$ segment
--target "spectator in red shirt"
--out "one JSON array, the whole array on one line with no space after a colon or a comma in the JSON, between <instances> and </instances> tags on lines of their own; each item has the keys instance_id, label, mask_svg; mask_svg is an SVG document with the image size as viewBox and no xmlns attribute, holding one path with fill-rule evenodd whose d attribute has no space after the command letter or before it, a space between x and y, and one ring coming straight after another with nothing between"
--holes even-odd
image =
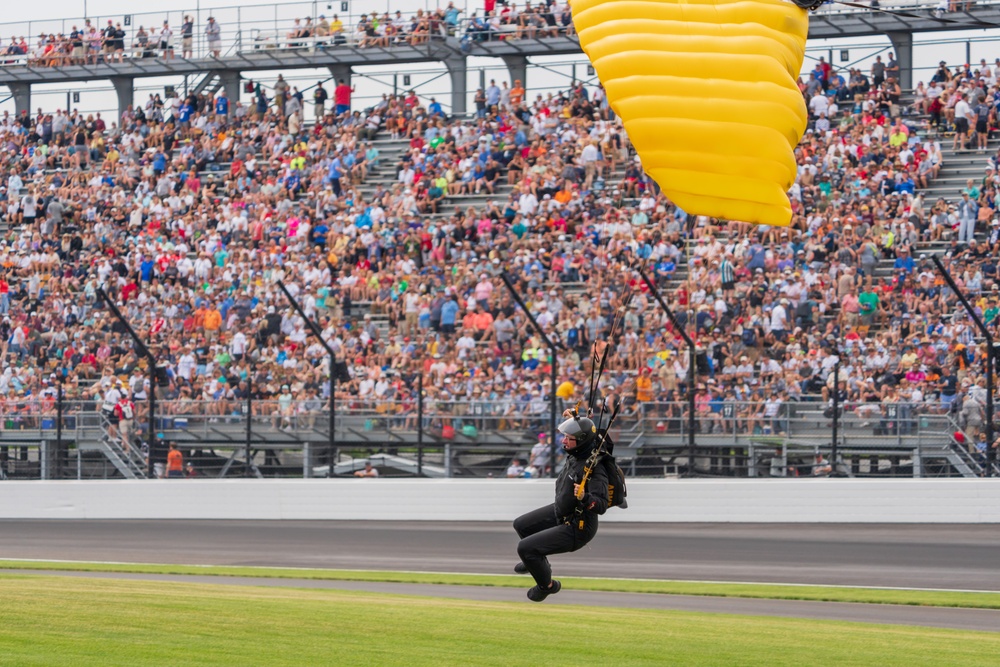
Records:
<instances>
[{"instance_id":1,"label":"spectator in red shirt","mask_svg":"<svg viewBox=\"0 0 1000 667\"><path fill-rule=\"evenodd\" d=\"M335 112L338 117L345 113L349 113L351 109L351 96L356 87L347 85L343 79L339 79L334 91Z\"/></svg>"}]
</instances>

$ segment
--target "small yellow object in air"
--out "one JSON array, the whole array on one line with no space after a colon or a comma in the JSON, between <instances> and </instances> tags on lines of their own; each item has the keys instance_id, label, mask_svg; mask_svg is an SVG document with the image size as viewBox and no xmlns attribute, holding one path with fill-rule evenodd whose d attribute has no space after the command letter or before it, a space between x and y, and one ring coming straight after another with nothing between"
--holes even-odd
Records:
<instances>
[{"instance_id":1,"label":"small yellow object in air","mask_svg":"<svg viewBox=\"0 0 1000 667\"><path fill-rule=\"evenodd\" d=\"M793 152L807 125L807 108L795 81L802 68L808 27L807 12L788 1L770 0L571 0L574 23L582 46L604 86L612 109L620 116L645 169L672 201L689 214L785 227L793 215L787 194L798 172Z\"/></svg>"}]
</instances>

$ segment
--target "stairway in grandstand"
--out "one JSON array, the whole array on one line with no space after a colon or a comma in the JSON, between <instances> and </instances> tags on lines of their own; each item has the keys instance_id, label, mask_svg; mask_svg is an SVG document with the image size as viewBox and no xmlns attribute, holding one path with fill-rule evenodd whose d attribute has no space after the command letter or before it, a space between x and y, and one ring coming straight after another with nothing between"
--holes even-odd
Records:
<instances>
[{"instance_id":1,"label":"stairway in grandstand","mask_svg":"<svg viewBox=\"0 0 1000 667\"><path fill-rule=\"evenodd\" d=\"M118 433L113 433L111 425L107 418L101 415L101 434L96 446L106 457L122 477L129 479L143 479L147 478L145 458L142 452L138 441L134 437L130 439L128 451L126 451L124 441Z\"/></svg>"},{"instance_id":2,"label":"stairway in grandstand","mask_svg":"<svg viewBox=\"0 0 1000 667\"><path fill-rule=\"evenodd\" d=\"M979 153L974 150L957 151L953 149L953 133L947 133L931 135L941 143L942 165L937 178L930 182L928 187L917 191L923 195L925 217L929 216L934 205L941 199L950 204L955 204L961 200L961 190L965 188L968 180L972 179L976 187L980 187L990 156L995 154L1000 145L1000 138L990 137L986 153ZM942 255L951 244L948 238L943 237L937 241L919 240L913 252L914 259L919 263L921 256L928 258L933 254ZM874 275L889 280L893 275L893 261L884 258L877 267ZM976 226L976 240L983 240L987 237L988 229L983 223Z\"/></svg>"},{"instance_id":3,"label":"stairway in grandstand","mask_svg":"<svg viewBox=\"0 0 1000 667\"><path fill-rule=\"evenodd\" d=\"M949 133L939 139L942 145L943 164L937 179L929 183L929 187L920 191L924 196L925 206L929 207L940 198L954 203L961 199L960 191L965 188L968 179L972 179L978 188L981 184L990 156L995 154L1000 144L1000 138L992 137L988 143L988 151L984 153L969 151L956 152L952 148L953 136Z\"/></svg>"},{"instance_id":4,"label":"stairway in grandstand","mask_svg":"<svg viewBox=\"0 0 1000 667\"><path fill-rule=\"evenodd\" d=\"M408 148L408 140L381 138L372 142L373 146L379 150L378 167L370 172L368 177L358 189L367 200L379 188L390 191L397 183L398 164ZM463 211L471 207L477 210L483 209L488 201L493 200L502 208L515 187L506 183L506 175L502 174L493 194L486 193L462 195L449 195L444 198L437 213L420 217L440 220L450 217L456 210ZM612 192L624 177L625 165L618 165L613 173L605 175L604 187ZM371 312L371 318L379 329L382 336L387 335L389 330L389 320L387 315ZM583 283L561 283L566 296L577 296L583 292ZM371 302L355 302L354 306L358 309L351 313L368 312ZM625 200L624 205L633 205L635 200Z\"/></svg>"}]
</instances>

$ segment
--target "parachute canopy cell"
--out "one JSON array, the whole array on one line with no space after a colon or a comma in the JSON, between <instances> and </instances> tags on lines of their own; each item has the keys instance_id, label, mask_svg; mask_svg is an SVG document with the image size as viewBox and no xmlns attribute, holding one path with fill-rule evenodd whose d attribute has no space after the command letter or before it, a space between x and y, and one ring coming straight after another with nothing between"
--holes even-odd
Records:
<instances>
[{"instance_id":1,"label":"parachute canopy cell","mask_svg":"<svg viewBox=\"0 0 1000 667\"><path fill-rule=\"evenodd\" d=\"M788 226L792 213L787 193L796 176L794 149L807 125L807 108L795 82L802 68L808 25L807 12L791 3L778 0L571 0L574 22L582 46L604 86L612 109L620 116L646 170L672 201L689 214L778 226Z\"/></svg>"}]
</instances>

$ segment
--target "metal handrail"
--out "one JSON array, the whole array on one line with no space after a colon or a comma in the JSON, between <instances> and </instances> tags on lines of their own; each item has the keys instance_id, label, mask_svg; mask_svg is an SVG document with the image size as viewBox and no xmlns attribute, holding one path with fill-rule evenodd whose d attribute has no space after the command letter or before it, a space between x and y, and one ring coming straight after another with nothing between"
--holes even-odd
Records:
<instances>
[{"instance_id":1,"label":"metal handrail","mask_svg":"<svg viewBox=\"0 0 1000 667\"><path fill-rule=\"evenodd\" d=\"M54 34L68 36L74 25L82 29L89 25L102 29L110 19L115 24L121 23L125 33L125 53L135 52L136 36L139 27L151 29L148 50L157 51L159 28L165 19L173 32L172 43L176 58L181 56L181 28L185 15L194 18L192 42L193 59L208 59L209 55L207 40L204 32L208 16L213 16L221 29L220 40L223 52L241 51L244 44L244 37L262 31L284 36L296 27L304 28L306 19L310 22L308 27L315 29L321 15L331 18L336 14L343 24L345 33L354 32L362 16L377 14L381 17L385 12L341 13L326 9L316 2L288 2L245 5L202 6L138 13L43 19L0 23L0 35L11 35L25 38L31 55L40 36ZM28 56L4 55L0 60L14 58L27 60ZM407 12L410 17L416 14L414 10Z\"/></svg>"}]
</instances>

